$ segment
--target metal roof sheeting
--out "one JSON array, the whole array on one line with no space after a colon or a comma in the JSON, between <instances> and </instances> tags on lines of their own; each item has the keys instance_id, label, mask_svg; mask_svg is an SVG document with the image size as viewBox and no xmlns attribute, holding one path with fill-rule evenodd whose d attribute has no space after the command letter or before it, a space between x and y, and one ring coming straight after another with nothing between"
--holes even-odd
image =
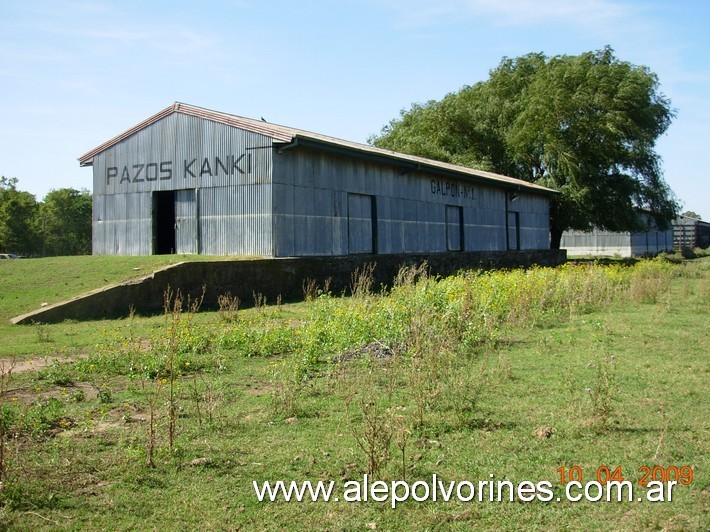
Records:
<instances>
[{"instance_id":1,"label":"metal roof sheeting","mask_svg":"<svg viewBox=\"0 0 710 532\"><path fill-rule=\"evenodd\" d=\"M431 171L439 171L481 182L495 183L509 187L533 191L544 194L557 194L555 190L525 181L494 173L396 152L306 131L230 114L210 110L179 102L175 103L136 125L128 130L91 150L78 158L81 167L93 165L93 157L154 123L174 113L192 116L257 133L272 138L276 148L285 149L301 146L340 152L344 155L350 155L369 158L375 158L395 164L404 164L414 169L425 168Z\"/></svg>"}]
</instances>

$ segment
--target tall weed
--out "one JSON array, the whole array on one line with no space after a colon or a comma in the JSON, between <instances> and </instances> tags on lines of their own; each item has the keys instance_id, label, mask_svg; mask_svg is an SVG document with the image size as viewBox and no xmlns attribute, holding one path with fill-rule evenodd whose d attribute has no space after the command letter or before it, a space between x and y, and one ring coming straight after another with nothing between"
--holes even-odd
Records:
<instances>
[{"instance_id":1,"label":"tall weed","mask_svg":"<svg viewBox=\"0 0 710 532\"><path fill-rule=\"evenodd\" d=\"M323 295L312 301L308 317L292 330L285 332L282 353L291 352L283 371L276 376L278 389L284 398L296 398L298 385L324 363L348 351L378 343L402 355L402 378L411 394L415 426L424 427L431 414L453 411L458 425L470 422L479 396L491 382L486 373L465 377L460 374L461 358L477 357L499 342L512 328L534 326L549 319L565 319L572 315L588 313L626 297L648 301L655 300L668 286L674 267L665 261L640 261L636 266L587 264L567 264L556 269L536 267L509 271L465 272L445 278L430 277L426 263L400 270L389 293L372 293L372 269L368 267L353 275L352 292L356 297L348 299ZM600 381L594 417L607 418L604 391ZM268 345L268 334L259 344Z\"/></svg>"}]
</instances>

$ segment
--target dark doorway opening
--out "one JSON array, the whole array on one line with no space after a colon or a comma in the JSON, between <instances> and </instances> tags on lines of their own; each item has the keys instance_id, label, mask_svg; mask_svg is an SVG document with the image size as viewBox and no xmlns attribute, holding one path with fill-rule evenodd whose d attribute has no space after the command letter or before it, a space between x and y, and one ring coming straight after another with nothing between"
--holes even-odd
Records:
<instances>
[{"instance_id":1,"label":"dark doorway opening","mask_svg":"<svg viewBox=\"0 0 710 532\"><path fill-rule=\"evenodd\" d=\"M464 237L463 214L463 207L457 206L447 205L445 214L447 251L464 251Z\"/></svg>"},{"instance_id":2,"label":"dark doorway opening","mask_svg":"<svg viewBox=\"0 0 710 532\"><path fill-rule=\"evenodd\" d=\"M153 223L154 253L158 255L171 254L175 253L176 241L176 234L175 191L158 191L153 193Z\"/></svg>"},{"instance_id":3,"label":"dark doorway opening","mask_svg":"<svg viewBox=\"0 0 710 532\"><path fill-rule=\"evenodd\" d=\"M360 194L348 193L348 242L350 254L372 254L377 253L377 206L375 196L366 195Z\"/></svg>"},{"instance_id":4,"label":"dark doorway opening","mask_svg":"<svg viewBox=\"0 0 710 532\"><path fill-rule=\"evenodd\" d=\"M508 250L520 250L520 230L519 213L509 211L507 214L507 244Z\"/></svg>"}]
</instances>

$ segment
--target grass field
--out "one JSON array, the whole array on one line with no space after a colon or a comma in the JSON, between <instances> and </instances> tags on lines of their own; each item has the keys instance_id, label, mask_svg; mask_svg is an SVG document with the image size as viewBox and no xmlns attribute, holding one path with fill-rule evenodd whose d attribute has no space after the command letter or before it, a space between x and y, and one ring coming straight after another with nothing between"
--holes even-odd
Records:
<instances>
[{"instance_id":1,"label":"grass field","mask_svg":"<svg viewBox=\"0 0 710 532\"><path fill-rule=\"evenodd\" d=\"M708 530L710 415L708 392L710 257L674 266L652 260L632 267L595 265L459 276L436 281L409 271L390 294L371 294L365 275L355 287L355 297L342 298L313 290L314 299L297 304L238 310L225 299L221 312L199 312L173 303L164 316L38 326L0 325L0 387L0 527L12 529L326 529L330 530L489 529L529 529ZM5 323L9 317L99 286L160 266L154 259L82 258L0 263L0 317ZM345 502L344 486L367 475L372 480L430 482L434 474L445 483L468 481L550 482L553 500L549 502L407 501L392 509L390 501ZM633 483L636 496L644 495L643 469L682 476L670 502L556 502L565 496L559 468L593 481L605 466ZM334 481L340 502L258 502L252 482L277 481Z\"/></svg>"},{"instance_id":2,"label":"grass field","mask_svg":"<svg viewBox=\"0 0 710 532\"><path fill-rule=\"evenodd\" d=\"M92 256L59 257L6 261L0 262L0 336L6 340L0 344L0 356L35 357L42 355L56 355L57 344L66 351L84 351L98 341L100 332L112 326L97 327L96 323L79 323L40 327L13 327L9 319L39 308L44 304L54 304L80 295L95 289L147 275L154 271L179 262L201 260L220 260L220 258L196 255L156 255L138 257Z\"/></svg>"}]
</instances>

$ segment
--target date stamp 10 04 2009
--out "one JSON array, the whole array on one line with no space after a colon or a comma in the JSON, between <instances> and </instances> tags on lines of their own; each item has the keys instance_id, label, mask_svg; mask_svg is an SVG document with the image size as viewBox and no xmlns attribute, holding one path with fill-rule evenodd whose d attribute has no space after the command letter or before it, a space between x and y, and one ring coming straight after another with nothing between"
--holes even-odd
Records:
<instances>
[{"instance_id":1,"label":"date stamp 10 04 2009","mask_svg":"<svg viewBox=\"0 0 710 532\"><path fill-rule=\"evenodd\" d=\"M647 486L649 482L660 482L665 483L672 482L676 482L682 485L690 485L693 481L693 477L694 473L692 467L688 465L682 466L647 466L646 465L638 467L638 472L640 476L637 483L642 486ZM610 482L624 482L624 475L621 466L611 468L605 465L597 467L595 473L597 482L604 484ZM574 465L568 468L561 466L556 470L560 475L560 480L563 485L569 482L583 482L585 475L581 467Z\"/></svg>"}]
</instances>

